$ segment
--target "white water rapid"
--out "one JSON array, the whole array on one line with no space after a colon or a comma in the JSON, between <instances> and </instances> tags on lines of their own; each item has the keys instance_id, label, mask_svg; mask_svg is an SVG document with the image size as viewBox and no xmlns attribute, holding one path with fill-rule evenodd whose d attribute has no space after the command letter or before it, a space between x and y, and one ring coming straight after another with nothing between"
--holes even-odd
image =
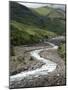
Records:
<instances>
[{"instance_id":1,"label":"white water rapid","mask_svg":"<svg viewBox=\"0 0 68 90\"><path fill-rule=\"evenodd\" d=\"M54 71L56 68L57 64L53 62L48 59L46 59L40 56L39 54L40 52L45 50L45 51L53 49L51 50L56 49L59 47L53 44L48 42L47 43L51 46L53 47L44 49L35 50L30 52L32 58L34 58L39 61L44 63L44 66L43 64L41 68L38 68L34 70L22 72L12 76L10 76L10 81L20 80L26 77L30 78L28 77L32 76L31 77L33 76L46 75L50 72Z\"/></svg>"}]
</instances>

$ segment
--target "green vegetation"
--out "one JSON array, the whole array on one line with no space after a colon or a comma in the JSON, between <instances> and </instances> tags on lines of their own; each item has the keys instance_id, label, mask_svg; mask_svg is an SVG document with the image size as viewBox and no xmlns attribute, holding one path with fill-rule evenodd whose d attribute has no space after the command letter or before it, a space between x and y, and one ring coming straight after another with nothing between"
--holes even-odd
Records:
<instances>
[{"instance_id":1,"label":"green vegetation","mask_svg":"<svg viewBox=\"0 0 68 90\"><path fill-rule=\"evenodd\" d=\"M65 50L65 44L60 44L59 49L58 47L58 52L61 57L64 58L65 61L65 53L66 55Z\"/></svg>"},{"instance_id":2,"label":"green vegetation","mask_svg":"<svg viewBox=\"0 0 68 90\"><path fill-rule=\"evenodd\" d=\"M30 44L35 43L40 41L40 39L43 40L44 38L47 39L55 36L56 34L52 32L46 31L48 30L44 31L46 30L38 29L38 28L26 25L20 23L15 21L12 21L11 26L11 30L12 28L11 33L11 44L14 45L28 44Z\"/></svg>"},{"instance_id":3,"label":"green vegetation","mask_svg":"<svg viewBox=\"0 0 68 90\"><path fill-rule=\"evenodd\" d=\"M30 44L37 43L44 40L44 39L48 39L56 36L57 35L62 35L65 31L65 21L63 13L60 12L61 10L58 12L58 10L56 10L53 8L47 7L43 7L34 9L30 9L24 6L25 5L21 5L18 3L14 2L10 2L10 40L11 40L10 42L12 46L17 45Z\"/></svg>"},{"instance_id":4,"label":"green vegetation","mask_svg":"<svg viewBox=\"0 0 68 90\"><path fill-rule=\"evenodd\" d=\"M63 32L64 33L65 28L65 24L61 22L65 22L59 19L55 19L57 18L53 19L52 21L49 21L49 25L48 23L46 27L49 29L47 30L51 30L53 32L57 33L59 35L60 34L61 36Z\"/></svg>"},{"instance_id":5,"label":"green vegetation","mask_svg":"<svg viewBox=\"0 0 68 90\"><path fill-rule=\"evenodd\" d=\"M55 9L47 6L42 6L44 7L37 8L32 10L37 11L35 12L42 16L47 16L51 18L60 18L64 19L65 17L64 12L63 11L59 9Z\"/></svg>"},{"instance_id":6,"label":"green vegetation","mask_svg":"<svg viewBox=\"0 0 68 90\"><path fill-rule=\"evenodd\" d=\"M45 28L49 31L51 31L61 35L64 31L65 29L65 15L64 11L63 11L59 9L49 8L51 7L46 6L44 7L42 7L34 9L34 11L36 11L40 16L42 24L43 24L42 27L42 28L46 29Z\"/></svg>"},{"instance_id":7,"label":"green vegetation","mask_svg":"<svg viewBox=\"0 0 68 90\"><path fill-rule=\"evenodd\" d=\"M42 7L34 9L37 13L43 16L45 16L49 14L51 10L51 8L47 7Z\"/></svg>"}]
</instances>

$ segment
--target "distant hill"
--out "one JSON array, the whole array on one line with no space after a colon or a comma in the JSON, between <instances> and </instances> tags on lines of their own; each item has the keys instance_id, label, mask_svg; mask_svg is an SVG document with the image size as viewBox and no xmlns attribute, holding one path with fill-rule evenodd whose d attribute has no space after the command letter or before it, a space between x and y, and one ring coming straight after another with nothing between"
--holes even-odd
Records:
<instances>
[{"instance_id":1,"label":"distant hill","mask_svg":"<svg viewBox=\"0 0 68 90\"><path fill-rule=\"evenodd\" d=\"M43 7L42 7L34 9L33 10L37 12L35 13L38 13L40 15L43 25L44 28L47 28L47 30L55 32L59 34L63 34L61 33L65 32L65 11L61 9L57 8L56 10L56 8L52 8L47 6Z\"/></svg>"},{"instance_id":2,"label":"distant hill","mask_svg":"<svg viewBox=\"0 0 68 90\"><path fill-rule=\"evenodd\" d=\"M10 29L11 35L10 33L11 44L13 45L17 45L34 43L41 41L41 40L50 38L56 36L54 35L63 34L65 31L65 19L63 14L61 14L63 13L55 9L53 9L49 7L43 7L35 9L31 9L26 7L25 6L15 2L12 2L11 0L10 5Z\"/></svg>"},{"instance_id":3,"label":"distant hill","mask_svg":"<svg viewBox=\"0 0 68 90\"><path fill-rule=\"evenodd\" d=\"M39 14L43 16L47 16L45 15L50 16L53 18L63 18L61 19L65 18L65 14L64 10L63 10L59 8L54 8L46 6L43 6L43 7L32 9L34 10Z\"/></svg>"}]
</instances>

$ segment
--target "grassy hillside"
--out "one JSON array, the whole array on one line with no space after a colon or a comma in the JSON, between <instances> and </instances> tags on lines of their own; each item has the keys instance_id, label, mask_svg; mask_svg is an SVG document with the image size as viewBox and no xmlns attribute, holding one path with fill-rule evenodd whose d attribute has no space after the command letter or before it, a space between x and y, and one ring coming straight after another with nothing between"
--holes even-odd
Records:
<instances>
[{"instance_id":1,"label":"grassy hillside","mask_svg":"<svg viewBox=\"0 0 68 90\"><path fill-rule=\"evenodd\" d=\"M61 57L65 60L65 53L66 55L65 50L65 44L60 44L59 49L58 47L58 52Z\"/></svg>"},{"instance_id":2,"label":"grassy hillside","mask_svg":"<svg viewBox=\"0 0 68 90\"><path fill-rule=\"evenodd\" d=\"M35 11L40 15L42 23L43 23L42 28L44 28L45 30L45 28L50 31L54 32L58 34L61 34L65 32L65 12L61 9L55 9L51 7L45 6L46 7L42 7L34 9L33 10Z\"/></svg>"},{"instance_id":3,"label":"grassy hillside","mask_svg":"<svg viewBox=\"0 0 68 90\"><path fill-rule=\"evenodd\" d=\"M47 16L51 18L60 18L64 19L65 18L65 14L63 10L58 8L59 9L51 8L53 7L43 6L43 7L32 9L42 16Z\"/></svg>"},{"instance_id":4,"label":"grassy hillside","mask_svg":"<svg viewBox=\"0 0 68 90\"><path fill-rule=\"evenodd\" d=\"M28 8L23 5L20 4L15 2L10 2L10 20L14 20L21 23L28 25L31 25L34 26L32 25L37 26L39 25L38 21L39 23L39 17Z\"/></svg>"},{"instance_id":5,"label":"grassy hillside","mask_svg":"<svg viewBox=\"0 0 68 90\"><path fill-rule=\"evenodd\" d=\"M11 45L15 45L28 44L37 43L41 41L43 41L43 39L47 39L55 36L58 34L61 34L65 32L65 30L64 32L65 28L64 19L62 20L58 18L56 20L55 16L54 18L51 18L51 16L49 16L52 10L54 13L54 14L58 12L53 9L48 7L44 7L38 8L34 10L35 9L30 9L24 6L25 5L21 5L18 3L14 2L10 2L10 33L11 31L10 35ZM58 14L61 16L59 12ZM44 15L45 13L45 17Z\"/></svg>"},{"instance_id":6,"label":"grassy hillside","mask_svg":"<svg viewBox=\"0 0 68 90\"><path fill-rule=\"evenodd\" d=\"M39 41L45 39L43 38L47 39L55 36L56 34L52 32L50 32L46 30L46 31L35 27L33 26L24 25L24 24L14 21L12 21L10 25L11 29L11 44L14 45L26 44L30 44L38 42L41 42Z\"/></svg>"},{"instance_id":7,"label":"grassy hillside","mask_svg":"<svg viewBox=\"0 0 68 90\"><path fill-rule=\"evenodd\" d=\"M51 8L47 7L42 7L33 9L34 10L39 14L42 16L46 16L47 15L51 12Z\"/></svg>"}]
</instances>

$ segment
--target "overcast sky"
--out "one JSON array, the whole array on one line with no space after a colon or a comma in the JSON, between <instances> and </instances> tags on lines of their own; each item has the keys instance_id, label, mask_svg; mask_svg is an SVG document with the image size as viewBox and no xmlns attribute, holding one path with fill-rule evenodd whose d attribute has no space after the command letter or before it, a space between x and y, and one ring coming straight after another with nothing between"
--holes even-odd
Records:
<instances>
[{"instance_id":1,"label":"overcast sky","mask_svg":"<svg viewBox=\"0 0 68 90\"><path fill-rule=\"evenodd\" d=\"M60 4L62 5L58 4L60 5L56 4L44 4L32 3L26 3L18 2L21 4L26 6L30 8L36 8L44 6L48 6L56 8L60 8L65 9L65 5Z\"/></svg>"},{"instance_id":2,"label":"overcast sky","mask_svg":"<svg viewBox=\"0 0 68 90\"><path fill-rule=\"evenodd\" d=\"M21 2L20 4L24 5L30 8L37 8L42 6L46 6L46 4L42 4L32 3L23 3Z\"/></svg>"}]
</instances>

